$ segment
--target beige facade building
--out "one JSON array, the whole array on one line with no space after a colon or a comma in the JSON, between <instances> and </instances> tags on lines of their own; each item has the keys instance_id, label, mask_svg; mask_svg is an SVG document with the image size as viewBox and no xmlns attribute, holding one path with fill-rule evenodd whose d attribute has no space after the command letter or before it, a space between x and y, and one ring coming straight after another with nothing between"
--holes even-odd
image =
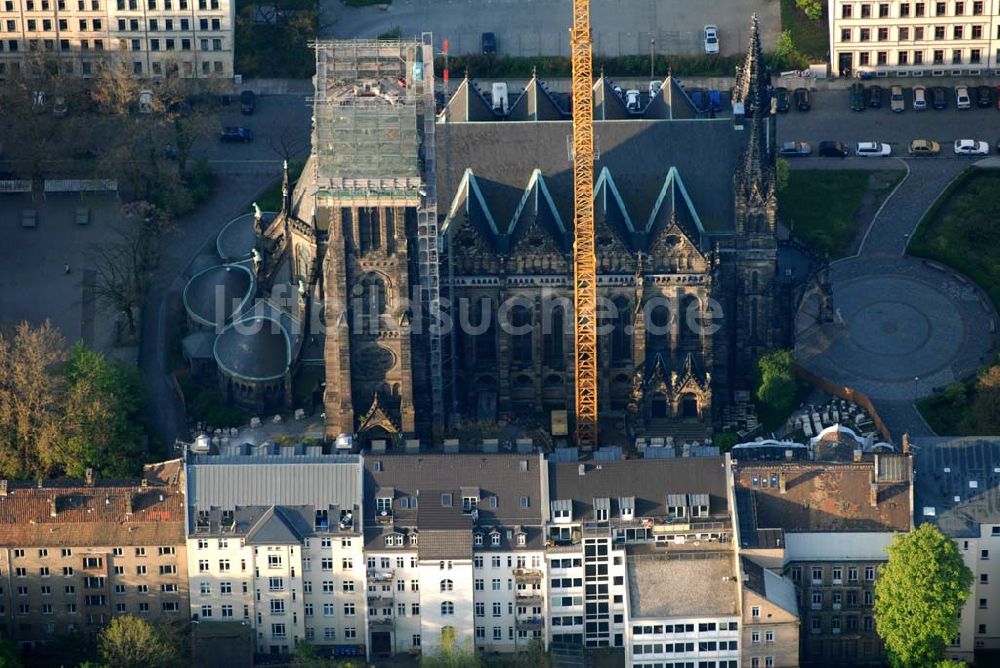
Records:
<instances>
[{"instance_id":1,"label":"beige facade building","mask_svg":"<svg viewBox=\"0 0 1000 668\"><path fill-rule=\"evenodd\" d=\"M829 4L828 20L831 51L831 63L834 76L854 76L861 72L871 72L877 76L953 76L986 74L1000 68L1000 3L996 0L900 0L863 2L855 0L832 0Z\"/></svg>"},{"instance_id":2,"label":"beige facade building","mask_svg":"<svg viewBox=\"0 0 1000 668\"><path fill-rule=\"evenodd\" d=\"M742 665L749 668L795 668L799 665L799 614L795 587L789 580L743 557L740 562L742 577L742 635Z\"/></svg>"},{"instance_id":3,"label":"beige facade building","mask_svg":"<svg viewBox=\"0 0 1000 668\"><path fill-rule=\"evenodd\" d=\"M179 460L148 466L141 481L95 481L90 475L85 481L57 481L35 484L0 481L0 634L17 641L24 650L76 631L93 636L116 615L134 614L156 625L187 620L188 602L187 560L185 555L182 468Z\"/></svg>"},{"instance_id":4,"label":"beige facade building","mask_svg":"<svg viewBox=\"0 0 1000 668\"><path fill-rule=\"evenodd\" d=\"M17 75L43 54L47 60L55 60L64 75L93 77L101 63L123 63L136 76L157 78L176 73L183 77L231 77L234 73L234 4L229 0L0 0L0 78Z\"/></svg>"}]
</instances>

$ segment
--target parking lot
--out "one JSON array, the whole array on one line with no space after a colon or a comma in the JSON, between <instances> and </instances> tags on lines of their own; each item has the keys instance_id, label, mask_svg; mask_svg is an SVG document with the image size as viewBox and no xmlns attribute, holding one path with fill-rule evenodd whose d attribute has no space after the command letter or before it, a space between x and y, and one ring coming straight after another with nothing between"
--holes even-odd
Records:
<instances>
[{"instance_id":1,"label":"parking lot","mask_svg":"<svg viewBox=\"0 0 1000 668\"><path fill-rule=\"evenodd\" d=\"M887 86L882 108L869 108L859 112L851 112L849 105L849 94L848 90L815 91L811 93L812 110L803 113L793 108L778 116L778 142L803 141L812 145L814 157L818 143L825 140L843 141L849 145L852 153L858 141L874 141L891 144L893 157L907 157L907 147L912 139L928 139L941 143L941 154L927 160L972 160L976 158L955 156L951 147L955 139L974 139L986 141L990 144L990 155L996 155L996 142L1000 137L1000 113L995 104L990 108L956 109L953 88L949 87L948 109L941 110L913 111L912 106L912 89L904 87L906 110L901 113L890 112ZM797 167L805 167L812 162L826 162L826 159L812 158L795 158ZM878 158L852 158L848 162L881 162Z\"/></svg>"}]
</instances>

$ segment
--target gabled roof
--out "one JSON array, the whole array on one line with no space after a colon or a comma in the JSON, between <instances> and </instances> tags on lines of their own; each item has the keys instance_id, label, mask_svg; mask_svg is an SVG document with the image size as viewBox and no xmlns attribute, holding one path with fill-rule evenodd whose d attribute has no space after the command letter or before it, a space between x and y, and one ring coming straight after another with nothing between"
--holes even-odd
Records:
<instances>
[{"instance_id":1,"label":"gabled roof","mask_svg":"<svg viewBox=\"0 0 1000 668\"><path fill-rule=\"evenodd\" d=\"M699 114L689 96L675 80L669 74L662 83L660 90L651 100L643 111L643 117L649 119L665 119L665 120L698 118Z\"/></svg>"},{"instance_id":2,"label":"gabled roof","mask_svg":"<svg viewBox=\"0 0 1000 668\"><path fill-rule=\"evenodd\" d=\"M304 537L312 532L310 527L306 527L306 532L302 532L296 525L295 519L300 517L286 513L279 507L271 506L257 521L246 535L246 544L267 545L278 545L301 544Z\"/></svg>"},{"instance_id":3,"label":"gabled roof","mask_svg":"<svg viewBox=\"0 0 1000 668\"><path fill-rule=\"evenodd\" d=\"M619 95L615 92L611 82L602 74L593 85L594 101L594 120L622 120L634 117L627 110L625 103Z\"/></svg>"},{"instance_id":4,"label":"gabled roof","mask_svg":"<svg viewBox=\"0 0 1000 668\"><path fill-rule=\"evenodd\" d=\"M776 574L745 557L740 557L740 564L744 578L744 587L794 616L798 616L798 609L797 596L794 584L788 579Z\"/></svg>"},{"instance_id":5,"label":"gabled roof","mask_svg":"<svg viewBox=\"0 0 1000 668\"><path fill-rule=\"evenodd\" d=\"M438 117L451 122L492 121L498 120L498 116L494 111L492 106L475 83L471 81L467 73Z\"/></svg>"},{"instance_id":6,"label":"gabled roof","mask_svg":"<svg viewBox=\"0 0 1000 668\"><path fill-rule=\"evenodd\" d=\"M511 106L507 116L508 121L539 121L564 120L567 115L540 80L534 74L521 93Z\"/></svg>"}]
</instances>

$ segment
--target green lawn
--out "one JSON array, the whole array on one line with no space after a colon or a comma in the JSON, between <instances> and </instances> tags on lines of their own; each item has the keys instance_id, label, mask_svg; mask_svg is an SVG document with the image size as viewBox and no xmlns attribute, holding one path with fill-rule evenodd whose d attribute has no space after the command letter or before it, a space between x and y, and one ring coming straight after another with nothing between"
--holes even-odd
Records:
<instances>
[{"instance_id":1,"label":"green lawn","mask_svg":"<svg viewBox=\"0 0 1000 668\"><path fill-rule=\"evenodd\" d=\"M996 211L1000 210L1000 170L970 168L945 190L921 221L907 249L909 254L934 260L951 267L974 280L990 297L1000 307L1000 227L996 222ZM950 385L934 395L918 402L918 408L926 421L938 434L957 435L971 435L983 433L969 409L976 396L977 384L975 378Z\"/></svg>"},{"instance_id":2,"label":"green lawn","mask_svg":"<svg viewBox=\"0 0 1000 668\"><path fill-rule=\"evenodd\" d=\"M983 169L971 168L964 173L935 203L922 220L907 249L910 254L938 261L953 268L969 277L988 293L994 304L1000 307L1000 226L997 222L997 213L1000 209L1000 169Z\"/></svg>"},{"instance_id":3,"label":"green lawn","mask_svg":"<svg viewBox=\"0 0 1000 668\"><path fill-rule=\"evenodd\" d=\"M797 49L813 61L827 61L829 49L827 20L826 9L822 18L816 21L809 20L803 12L796 7L795 0L781 0L781 21L783 30L791 30L793 41Z\"/></svg>"},{"instance_id":4,"label":"green lawn","mask_svg":"<svg viewBox=\"0 0 1000 668\"><path fill-rule=\"evenodd\" d=\"M787 187L779 193L779 211L782 221L791 228L794 236L818 253L833 258L844 257L856 232L857 224L856 215L862 204L869 182L871 172L864 170L791 170Z\"/></svg>"},{"instance_id":5,"label":"green lawn","mask_svg":"<svg viewBox=\"0 0 1000 668\"><path fill-rule=\"evenodd\" d=\"M281 210L282 201L281 192L281 181L280 178L255 199L262 211L272 211L277 212ZM299 177L304 167L305 161L302 159L289 161L289 177L292 188Z\"/></svg>"}]
</instances>

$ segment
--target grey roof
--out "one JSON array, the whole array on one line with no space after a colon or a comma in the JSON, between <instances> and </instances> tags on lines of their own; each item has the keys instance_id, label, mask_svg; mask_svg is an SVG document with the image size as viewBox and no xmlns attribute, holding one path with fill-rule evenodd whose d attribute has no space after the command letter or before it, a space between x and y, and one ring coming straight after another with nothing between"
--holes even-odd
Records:
<instances>
[{"instance_id":1,"label":"grey roof","mask_svg":"<svg viewBox=\"0 0 1000 668\"><path fill-rule=\"evenodd\" d=\"M664 555L628 555L627 560L630 611L632 619L695 616L729 616L738 614L738 581L733 554L729 551L712 553L687 553L681 558L669 558Z\"/></svg>"},{"instance_id":2,"label":"grey roof","mask_svg":"<svg viewBox=\"0 0 1000 668\"><path fill-rule=\"evenodd\" d=\"M460 529L463 536L460 549L464 550L466 539L471 549L472 515L462 512L463 491L479 490L476 527L483 528L499 527L503 529L542 524L542 505L548 501L542 497L543 460L536 454L443 454L371 453L365 459L365 478L364 491L366 544L373 550L381 547L381 537L394 526L418 528L420 534L419 545L422 556L426 549L437 550L435 537L425 546L426 530L454 531ZM393 525L379 524L376 519L375 498L385 495L384 488L393 489ZM537 548L544 542L539 531L530 534L527 547ZM451 494L451 507L442 506L443 494ZM521 497L527 497L527 508L521 506Z\"/></svg>"},{"instance_id":3,"label":"grey roof","mask_svg":"<svg viewBox=\"0 0 1000 668\"><path fill-rule=\"evenodd\" d=\"M916 523L933 522L947 535L954 537L970 537L979 535L979 524L1000 524L1000 436L980 437L941 437L913 439L915 456L914 491L914 519ZM933 508L933 515L928 514Z\"/></svg>"},{"instance_id":4,"label":"grey roof","mask_svg":"<svg viewBox=\"0 0 1000 668\"><path fill-rule=\"evenodd\" d=\"M677 495L678 505L687 505L687 494L708 494L710 501L710 514L715 520L729 517L724 457L705 457L652 460L628 460L594 463L549 463L549 495L552 500L573 500L573 519L577 521L593 519L592 505L595 498L607 498L612 500L612 516L618 512L622 496L634 497L635 517L663 517L666 513L665 505L668 494Z\"/></svg>"},{"instance_id":5,"label":"grey roof","mask_svg":"<svg viewBox=\"0 0 1000 668\"><path fill-rule=\"evenodd\" d=\"M256 243L256 233L253 213L247 213L236 218L225 225L219 233L216 244L218 254L225 262L231 262L248 259ZM276 216L276 212L263 212L262 219L263 227L267 226Z\"/></svg>"},{"instance_id":6,"label":"grey roof","mask_svg":"<svg viewBox=\"0 0 1000 668\"><path fill-rule=\"evenodd\" d=\"M567 115L553 97L544 84L536 77L532 77L522 92L512 104L508 114L509 120L526 121L564 120Z\"/></svg>"},{"instance_id":7,"label":"grey roof","mask_svg":"<svg viewBox=\"0 0 1000 668\"><path fill-rule=\"evenodd\" d=\"M210 327L221 327L245 309L254 295L256 280L250 269L244 264L231 264L211 267L193 276L183 290L183 301L189 317L202 325Z\"/></svg>"},{"instance_id":8,"label":"grey roof","mask_svg":"<svg viewBox=\"0 0 1000 668\"><path fill-rule=\"evenodd\" d=\"M275 545L298 544L302 542L303 537L312 533L312 526L308 523L302 526L302 516L297 513L289 512L282 508L273 506L264 513L247 534L246 539L247 544Z\"/></svg>"},{"instance_id":9,"label":"grey roof","mask_svg":"<svg viewBox=\"0 0 1000 668\"><path fill-rule=\"evenodd\" d=\"M252 457L222 457L202 458L199 463L187 465L187 503L194 509L231 508L239 506L298 506L354 508L361 504L361 465L359 456L340 455L329 461L324 457L297 457L292 461L284 461L278 457L268 458L268 463L259 463Z\"/></svg>"},{"instance_id":10,"label":"grey roof","mask_svg":"<svg viewBox=\"0 0 1000 668\"><path fill-rule=\"evenodd\" d=\"M755 593L794 615L798 616L798 609L797 596L794 584L789 580L776 574L745 557L741 557L741 567L744 577L744 586Z\"/></svg>"},{"instance_id":11,"label":"grey roof","mask_svg":"<svg viewBox=\"0 0 1000 668\"><path fill-rule=\"evenodd\" d=\"M223 370L230 375L253 381L275 380L281 378L289 368L292 358L292 343L291 336L282 320L264 315L250 314L227 326L216 339L213 350L216 361Z\"/></svg>"},{"instance_id":12,"label":"grey roof","mask_svg":"<svg viewBox=\"0 0 1000 668\"><path fill-rule=\"evenodd\" d=\"M594 178L607 168L620 194L626 215L643 233L671 168L675 167L705 228L710 231L730 231L734 220L733 178L746 133L734 129L730 118L708 120L628 120L595 122L595 140L600 151ZM573 129L570 121L449 123L447 131L449 160L438 160L437 177L438 196L443 207L453 205L467 168L475 174L485 205L498 225L504 228L511 219L536 168L540 170L562 222L570 236L573 217L572 200L572 174L565 140ZM687 229L687 208L680 205L680 197L674 196L678 217ZM606 214L612 218L623 216L616 210ZM634 239L624 238L625 244L634 245Z\"/></svg>"}]
</instances>

